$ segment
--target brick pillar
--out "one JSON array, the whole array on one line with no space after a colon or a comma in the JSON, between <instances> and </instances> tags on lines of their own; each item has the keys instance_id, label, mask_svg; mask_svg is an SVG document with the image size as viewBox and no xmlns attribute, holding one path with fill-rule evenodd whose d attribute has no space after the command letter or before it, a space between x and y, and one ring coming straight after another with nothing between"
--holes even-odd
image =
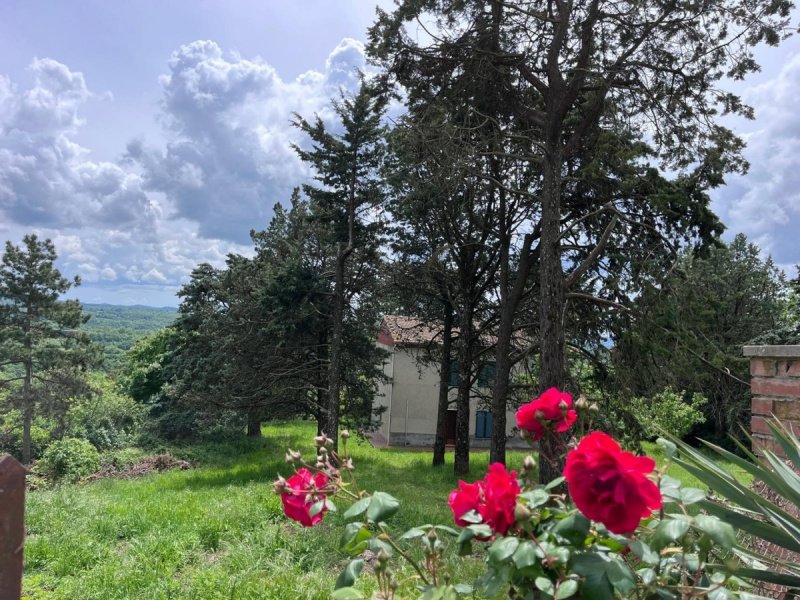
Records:
<instances>
[{"instance_id":1,"label":"brick pillar","mask_svg":"<svg viewBox=\"0 0 800 600\"><path fill-rule=\"evenodd\" d=\"M800 436L800 345L785 345L783 346L744 346L744 356L750 357L751 375L751 429L753 440L754 452L759 454L762 448L775 451L778 455L784 455L772 436L766 421L774 415Z\"/></svg>"}]
</instances>

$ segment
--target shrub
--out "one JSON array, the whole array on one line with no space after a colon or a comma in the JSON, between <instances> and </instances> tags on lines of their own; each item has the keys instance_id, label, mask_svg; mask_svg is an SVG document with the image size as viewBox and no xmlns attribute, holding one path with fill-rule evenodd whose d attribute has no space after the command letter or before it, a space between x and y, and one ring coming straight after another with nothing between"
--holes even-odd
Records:
<instances>
[{"instance_id":1,"label":"shrub","mask_svg":"<svg viewBox=\"0 0 800 600\"><path fill-rule=\"evenodd\" d=\"M73 481L78 479L98 470L100 465L100 457L96 448L87 440L75 438L66 438L54 442L46 449L40 462L44 472L55 479L63 478Z\"/></svg>"},{"instance_id":2,"label":"shrub","mask_svg":"<svg viewBox=\"0 0 800 600\"><path fill-rule=\"evenodd\" d=\"M669 387L651 398L634 398L630 405L630 411L639 422L648 438L654 439L664 432L681 439L687 436L694 426L704 423L706 419L701 410L707 403L707 399L701 394L693 393L689 400L685 400L686 392L677 392Z\"/></svg>"}]
</instances>

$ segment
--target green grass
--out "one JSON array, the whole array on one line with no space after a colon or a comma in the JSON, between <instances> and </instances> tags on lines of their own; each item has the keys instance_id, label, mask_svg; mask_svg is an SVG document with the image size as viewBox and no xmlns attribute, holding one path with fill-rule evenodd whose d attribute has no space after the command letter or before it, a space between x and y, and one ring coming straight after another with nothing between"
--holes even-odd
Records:
<instances>
[{"instance_id":1,"label":"green grass","mask_svg":"<svg viewBox=\"0 0 800 600\"><path fill-rule=\"evenodd\" d=\"M170 449L174 454L202 465L190 471L174 471L133 480L109 480L31 492L27 503L24 598L51 599L266 599L328 598L335 578L347 559L337 550L343 522L340 514L328 514L320 526L305 529L283 517L279 500L270 487L279 472L288 477L290 469L282 460L287 446L312 456L313 425L302 423L280 423L264 428L265 438ZM429 466L430 453L399 450L375 450L365 443L351 443L358 485L361 489L386 491L401 500L401 510L390 520L395 532L428 522L451 524L452 518L446 502L449 491L458 485L450 464L435 470ZM459 579L470 581L480 571L480 562L453 559L452 567ZM482 477L487 467L488 453L472 453L470 481ZM509 467L519 469L525 452L510 453ZM670 474L695 487L699 484L673 466ZM363 576L359 586L368 591L373 579ZM406 569L398 578L408 581ZM656 446L647 448L658 458Z\"/></svg>"}]
</instances>

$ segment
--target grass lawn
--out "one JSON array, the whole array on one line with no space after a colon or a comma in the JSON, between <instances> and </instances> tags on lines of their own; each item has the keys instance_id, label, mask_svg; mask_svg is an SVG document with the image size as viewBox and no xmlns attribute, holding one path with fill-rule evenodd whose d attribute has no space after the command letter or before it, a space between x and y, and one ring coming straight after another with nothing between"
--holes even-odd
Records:
<instances>
[{"instance_id":1,"label":"grass lawn","mask_svg":"<svg viewBox=\"0 0 800 600\"><path fill-rule=\"evenodd\" d=\"M312 456L313 424L292 422L265 426L263 439L171 449L175 455L196 462L200 468L151 475L135 480L107 480L30 492L27 500L24 598L71 599L274 599L328 599L337 573L347 560L337 549L343 521L339 514L328 514L320 526L305 529L283 517L279 499L270 487L277 474L291 474L282 457L287 446ZM442 470L429 467L430 453L399 450L376 450L363 443L351 443L359 488L386 491L401 500L401 509L389 522L397 532L428 522L452 524L452 518L445 499L457 483L450 461ZM479 562L456 559L453 564L458 579L469 581L481 570ZM472 452L470 481L482 477L487 467L488 452ZM703 487L686 473L672 467L670 474L693 486ZM510 453L509 467L519 469L525 452ZM362 576L359 586L367 592L374 578ZM659 460L658 448L653 445L646 449ZM400 581L409 572L401 570Z\"/></svg>"}]
</instances>

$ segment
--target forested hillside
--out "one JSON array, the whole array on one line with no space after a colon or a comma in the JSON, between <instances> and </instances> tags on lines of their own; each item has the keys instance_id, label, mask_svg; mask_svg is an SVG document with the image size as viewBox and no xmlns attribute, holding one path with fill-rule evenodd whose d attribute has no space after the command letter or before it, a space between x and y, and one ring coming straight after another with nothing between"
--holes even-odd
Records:
<instances>
[{"instance_id":1,"label":"forested hillside","mask_svg":"<svg viewBox=\"0 0 800 600\"><path fill-rule=\"evenodd\" d=\"M103 304L84 304L84 311L92 316L85 326L93 341L105 345L103 370L112 370L120 365L126 351L130 349L137 340L145 336L171 324L177 316L177 309L170 307L152 307L136 305L130 306Z\"/></svg>"}]
</instances>

